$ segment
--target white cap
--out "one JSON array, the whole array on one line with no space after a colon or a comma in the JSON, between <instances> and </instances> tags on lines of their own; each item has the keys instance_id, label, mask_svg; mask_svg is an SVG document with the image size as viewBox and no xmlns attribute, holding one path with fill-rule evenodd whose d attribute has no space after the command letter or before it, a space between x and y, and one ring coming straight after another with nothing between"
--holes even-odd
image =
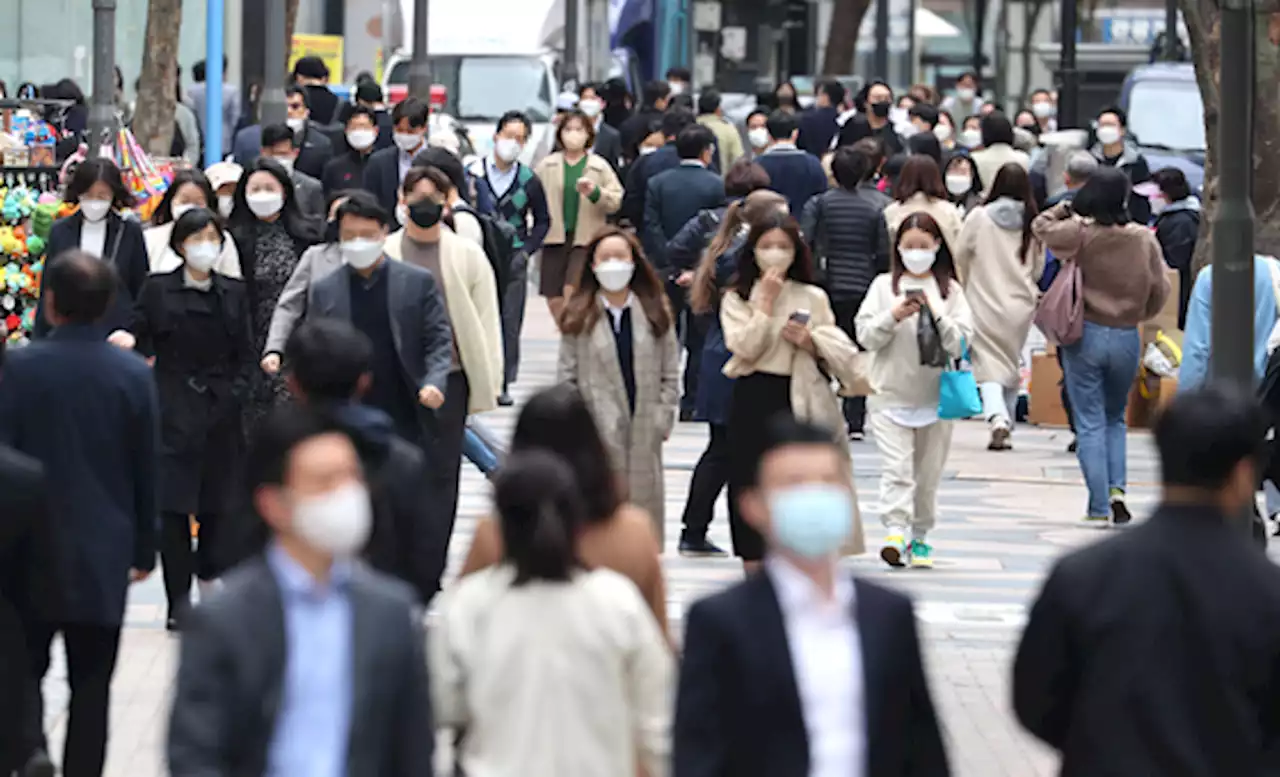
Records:
<instances>
[{"instance_id":1,"label":"white cap","mask_svg":"<svg viewBox=\"0 0 1280 777\"><path fill-rule=\"evenodd\" d=\"M233 162L224 161L215 163L205 170L205 174L215 192L224 185L231 183L238 183L243 174L243 167Z\"/></svg>"},{"instance_id":2,"label":"white cap","mask_svg":"<svg viewBox=\"0 0 1280 777\"><path fill-rule=\"evenodd\" d=\"M579 100L578 94L571 92L561 92L557 99L556 111L572 111L577 107Z\"/></svg>"}]
</instances>

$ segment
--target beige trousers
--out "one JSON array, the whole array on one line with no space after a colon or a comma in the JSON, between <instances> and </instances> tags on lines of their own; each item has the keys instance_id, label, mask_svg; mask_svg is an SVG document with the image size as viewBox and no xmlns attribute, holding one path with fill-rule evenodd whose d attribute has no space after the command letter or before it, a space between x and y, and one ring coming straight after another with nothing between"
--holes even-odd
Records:
<instances>
[{"instance_id":1,"label":"beige trousers","mask_svg":"<svg viewBox=\"0 0 1280 777\"><path fill-rule=\"evenodd\" d=\"M905 533L909 528L913 537L922 539L936 524L938 488L951 443L953 421L939 421L925 427L913 428L897 425L879 410L870 414L871 430L881 457L880 498L882 524L892 533Z\"/></svg>"}]
</instances>

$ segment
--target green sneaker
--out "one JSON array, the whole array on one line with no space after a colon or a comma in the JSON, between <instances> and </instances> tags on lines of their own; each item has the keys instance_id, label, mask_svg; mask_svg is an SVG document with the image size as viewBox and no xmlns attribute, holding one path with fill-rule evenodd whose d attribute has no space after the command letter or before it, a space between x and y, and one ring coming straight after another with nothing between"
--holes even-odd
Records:
<instances>
[{"instance_id":1,"label":"green sneaker","mask_svg":"<svg viewBox=\"0 0 1280 777\"><path fill-rule=\"evenodd\" d=\"M1099 516L1089 515L1085 515L1082 520L1082 524L1093 526L1109 526L1111 519L1110 515Z\"/></svg>"},{"instance_id":2,"label":"green sneaker","mask_svg":"<svg viewBox=\"0 0 1280 777\"><path fill-rule=\"evenodd\" d=\"M905 537L901 534L890 534L885 540L879 555L889 566L897 568L905 566L905 557L907 553L907 548Z\"/></svg>"},{"instance_id":3,"label":"green sneaker","mask_svg":"<svg viewBox=\"0 0 1280 777\"><path fill-rule=\"evenodd\" d=\"M933 568L934 564L932 556L932 546L922 539L913 539L910 548L910 563L913 568L922 568L929 569Z\"/></svg>"}]
</instances>

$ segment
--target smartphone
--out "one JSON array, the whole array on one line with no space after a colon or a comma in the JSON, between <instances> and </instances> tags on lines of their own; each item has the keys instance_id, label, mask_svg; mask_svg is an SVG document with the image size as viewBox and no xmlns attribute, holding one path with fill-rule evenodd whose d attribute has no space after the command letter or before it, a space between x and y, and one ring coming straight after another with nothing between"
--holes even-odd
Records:
<instances>
[{"instance_id":1,"label":"smartphone","mask_svg":"<svg viewBox=\"0 0 1280 777\"><path fill-rule=\"evenodd\" d=\"M810 311L802 309L793 312L788 319L802 325L806 325L810 320Z\"/></svg>"},{"instance_id":2,"label":"smartphone","mask_svg":"<svg viewBox=\"0 0 1280 777\"><path fill-rule=\"evenodd\" d=\"M905 299L916 299L923 303L926 301L926 296L924 291L920 289L909 289L904 292Z\"/></svg>"}]
</instances>

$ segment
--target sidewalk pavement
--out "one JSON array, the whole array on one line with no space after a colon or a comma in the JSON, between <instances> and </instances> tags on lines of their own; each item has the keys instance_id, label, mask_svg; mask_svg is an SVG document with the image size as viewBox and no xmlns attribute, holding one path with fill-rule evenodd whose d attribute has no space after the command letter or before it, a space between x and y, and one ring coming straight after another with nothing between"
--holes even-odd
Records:
<instances>
[{"instance_id":1,"label":"sidewalk pavement","mask_svg":"<svg viewBox=\"0 0 1280 777\"><path fill-rule=\"evenodd\" d=\"M878 525L878 457L872 441L852 445L855 475L870 554L845 561L850 570L872 581L907 592L915 599L934 697L947 735L954 774L964 777L1029 777L1054 774L1057 759L1018 727L1010 710L1009 669L1026 611L1051 563L1061 554L1106 535L1106 531L1080 525L1086 494L1072 455L1065 454L1069 433L1023 427L1015 433L1013 453L986 452L986 430L979 422L958 423L941 491L939 525L933 536L937 561L934 570L889 570L874 556L883 532ZM171 686L176 665L177 639L164 632L164 597L158 574L132 592L113 691L112 730L106 774L110 777L159 777L163 772L163 747ZM702 424L680 424L665 449L667 506L665 559L673 632L678 634L687 604L742 577L739 563L729 559L685 559L675 554L683 502L694 466L707 441ZM554 382L558 338L540 299L531 298L523 340L523 362L515 394L518 401ZM490 511L488 484L473 467L464 464L457 524L450 551L451 571L464 559L476 520ZM1140 517L1153 505L1156 466L1147 434L1130 433L1130 504ZM66 709L65 664L57 658L46 686L48 722L55 754L60 754ZM519 407L486 414L481 421L500 439L509 439ZM709 538L728 549L727 513L722 497Z\"/></svg>"}]
</instances>

